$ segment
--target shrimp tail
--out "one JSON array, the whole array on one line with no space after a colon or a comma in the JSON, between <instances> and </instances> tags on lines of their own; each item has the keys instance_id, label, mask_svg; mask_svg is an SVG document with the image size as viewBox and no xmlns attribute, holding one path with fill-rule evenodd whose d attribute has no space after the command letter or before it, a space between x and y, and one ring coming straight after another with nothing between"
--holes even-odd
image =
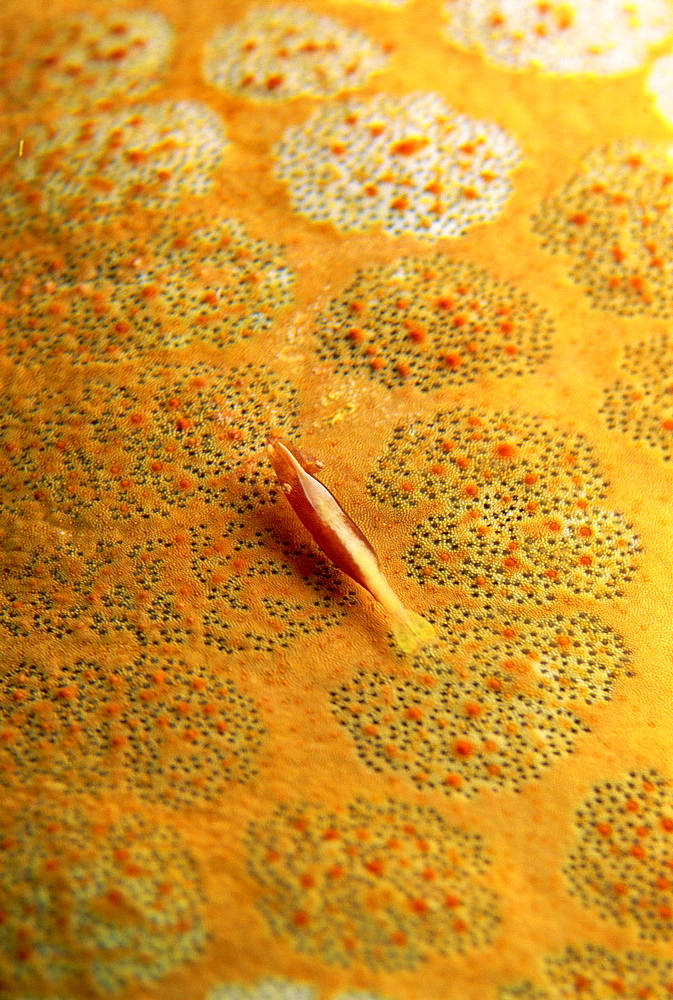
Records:
<instances>
[{"instance_id":1,"label":"shrimp tail","mask_svg":"<svg viewBox=\"0 0 673 1000\"><path fill-rule=\"evenodd\" d=\"M409 609L404 609L404 613L392 621L392 635L394 643L401 652L407 655L412 655L436 641L437 635L435 627L427 620L417 613Z\"/></svg>"}]
</instances>

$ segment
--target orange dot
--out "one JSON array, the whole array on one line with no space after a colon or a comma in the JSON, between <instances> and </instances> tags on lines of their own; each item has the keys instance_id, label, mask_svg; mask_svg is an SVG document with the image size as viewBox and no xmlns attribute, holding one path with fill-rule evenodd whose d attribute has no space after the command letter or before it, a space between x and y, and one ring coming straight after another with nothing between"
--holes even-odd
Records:
<instances>
[{"instance_id":1,"label":"orange dot","mask_svg":"<svg viewBox=\"0 0 673 1000\"><path fill-rule=\"evenodd\" d=\"M512 459L515 457L517 450L513 444L509 443L501 443L496 446L495 451L498 456L502 458Z\"/></svg>"},{"instance_id":2,"label":"orange dot","mask_svg":"<svg viewBox=\"0 0 673 1000\"><path fill-rule=\"evenodd\" d=\"M459 739L454 744L454 750L457 755L464 758L471 756L474 751L473 745L469 740L463 739Z\"/></svg>"},{"instance_id":3,"label":"orange dot","mask_svg":"<svg viewBox=\"0 0 673 1000\"><path fill-rule=\"evenodd\" d=\"M406 211L409 207L409 201L405 196L401 196L394 199L393 200L390 207L394 210L399 211Z\"/></svg>"},{"instance_id":4,"label":"orange dot","mask_svg":"<svg viewBox=\"0 0 673 1000\"><path fill-rule=\"evenodd\" d=\"M415 321L411 320L405 320L404 325L408 333L410 339L417 343L424 343L427 339L427 331L422 325Z\"/></svg>"},{"instance_id":5,"label":"orange dot","mask_svg":"<svg viewBox=\"0 0 673 1000\"><path fill-rule=\"evenodd\" d=\"M295 926L300 927L304 927L308 925L310 921L309 915L304 911L301 910L294 913L292 920Z\"/></svg>"},{"instance_id":6,"label":"orange dot","mask_svg":"<svg viewBox=\"0 0 673 1000\"><path fill-rule=\"evenodd\" d=\"M374 859L365 863L365 867L370 873L377 875L382 875L385 870L385 866L383 861Z\"/></svg>"},{"instance_id":7,"label":"orange dot","mask_svg":"<svg viewBox=\"0 0 673 1000\"><path fill-rule=\"evenodd\" d=\"M409 901L409 905L411 910L416 913L420 915L424 915L428 912L429 908L428 904L425 900L418 898L420 899L413 899Z\"/></svg>"},{"instance_id":8,"label":"orange dot","mask_svg":"<svg viewBox=\"0 0 673 1000\"><path fill-rule=\"evenodd\" d=\"M423 149L429 145L429 140L425 137L417 137L398 141L391 146L391 153L399 155L411 155Z\"/></svg>"}]
</instances>

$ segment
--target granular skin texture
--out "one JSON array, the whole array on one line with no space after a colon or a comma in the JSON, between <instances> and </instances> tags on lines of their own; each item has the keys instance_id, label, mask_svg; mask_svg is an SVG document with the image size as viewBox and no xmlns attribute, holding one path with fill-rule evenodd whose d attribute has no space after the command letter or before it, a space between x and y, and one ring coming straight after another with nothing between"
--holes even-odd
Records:
<instances>
[{"instance_id":1,"label":"granular skin texture","mask_svg":"<svg viewBox=\"0 0 673 1000\"><path fill-rule=\"evenodd\" d=\"M73 111L90 110L96 103L120 94L135 98L159 85L165 75L173 47L174 33L169 22L160 14L147 11L94 14L86 13L63 17L44 23L23 22L12 26L13 30L5 34L0 49L0 86L6 105L12 110L54 105Z\"/></svg>"},{"instance_id":2,"label":"granular skin texture","mask_svg":"<svg viewBox=\"0 0 673 1000\"><path fill-rule=\"evenodd\" d=\"M501 213L512 188L510 174L519 162L519 149L512 137L495 125L455 114L436 93L416 93L397 100L380 94L367 102L355 99L317 111L305 125L289 129L275 150L277 178L286 185L293 209L314 222L329 222L341 232L362 232L379 225L390 237L410 233L420 239L434 241L442 237L458 237L475 225L495 219Z\"/></svg>"},{"instance_id":3,"label":"granular skin texture","mask_svg":"<svg viewBox=\"0 0 673 1000\"><path fill-rule=\"evenodd\" d=\"M558 997L587 997L591 1000L609 1000L616 995L631 1000L641 1000L647 998L662 1000L670 996L673 989L673 963L636 951L616 952L590 944L579 948L570 946L561 954L548 957L545 961L546 980L549 984L549 989L538 989L528 982L502 988L499 994L499 1000L554 1000Z\"/></svg>"},{"instance_id":4,"label":"granular skin texture","mask_svg":"<svg viewBox=\"0 0 673 1000\"><path fill-rule=\"evenodd\" d=\"M342 622L348 608L354 604L352 590L326 560L306 545L291 544L269 532L257 531L251 536L250 518L230 523L220 536L212 536L206 523L194 532L192 564L194 574L206 588L208 607L204 614L204 642L225 652L253 649L270 652L286 648L300 635L317 635ZM248 581L263 582L254 599ZM250 629L252 621L265 624L263 628ZM258 607L258 612L251 617L253 599ZM302 587L297 586L296 574L301 575Z\"/></svg>"},{"instance_id":5,"label":"granular skin texture","mask_svg":"<svg viewBox=\"0 0 673 1000\"><path fill-rule=\"evenodd\" d=\"M432 582L463 587L474 598L543 606L563 593L603 599L621 595L623 583L631 578L636 568L640 542L621 515L604 507L605 482L586 439L546 429L538 420L511 413L481 413L458 408L449 413L437 413L432 419L395 428L367 483L370 496L394 508L413 508L430 501L439 501L443 512L429 516L411 531L412 545L403 555L410 574L422 584Z\"/></svg>"},{"instance_id":6,"label":"granular skin texture","mask_svg":"<svg viewBox=\"0 0 673 1000\"><path fill-rule=\"evenodd\" d=\"M0 16L0 1000L672 1000L670 790L673 779L671 382L671 125L666 93L672 15L669 0L484 1L180 0L3 0ZM307 495L341 538L305 530L272 467L268 448L282 439L323 486L304 480ZM344 547L364 563L369 592L330 560ZM319 503L325 488L352 521ZM378 573L412 615L406 620Z\"/></svg>"},{"instance_id":7,"label":"granular skin texture","mask_svg":"<svg viewBox=\"0 0 673 1000\"><path fill-rule=\"evenodd\" d=\"M222 798L231 782L248 782L257 772L256 764L264 734L255 705L230 681L205 668L189 671L184 663L164 657L141 656L124 670L113 674L94 662L79 662L57 672L29 663L2 676L2 708L0 718L3 731L0 782L6 784L45 775L74 791L110 788L124 783L135 793L150 800L159 797L176 807Z\"/></svg>"},{"instance_id":8,"label":"granular skin texture","mask_svg":"<svg viewBox=\"0 0 673 1000\"><path fill-rule=\"evenodd\" d=\"M490 939L499 921L497 897L480 880L490 863L479 838L449 827L438 813L428 808L392 802L375 805L359 799L348 805L342 818L320 806L307 803L291 808L279 807L265 824L252 826L249 833L250 869L263 888L260 905L275 933L291 933L299 950L318 954L327 962L348 965L357 960L372 968L392 970L413 968L434 953L445 954L477 947Z\"/></svg>"},{"instance_id":9,"label":"granular skin texture","mask_svg":"<svg viewBox=\"0 0 673 1000\"><path fill-rule=\"evenodd\" d=\"M667 333L655 339L633 345L625 345L620 370L620 377L605 388L601 412L609 428L618 430L634 441L641 441L652 449L665 461L670 461L673 445L673 380L671 376L671 347Z\"/></svg>"},{"instance_id":10,"label":"granular skin texture","mask_svg":"<svg viewBox=\"0 0 673 1000\"><path fill-rule=\"evenodd\" d=\"M0 895L5 918L1 927L3 988L12 989L37 985L46 971L52 982L67 986L82 977L88 988L103 994L117 991L128 983L151 983L182 962L192 960L202 952L206 943L201 877L194 860L170 828L154 827L133 816L111 825L70 806L58 811L36 805L13 817L4 816L0 857L3 875Z\"/></svg>"},{"instance_id":11,"label":"granular skin texture","mask_svg":"<svg viewBox=\"0 0 673 1000\"><path fill-rule=\"evenodd\" d=\"M492 609L478 615L457 607L429 616L439 629L440 643L415 658L410 669L400 674L360 669L351 680L331 693L332 710L349 732L362 759L377 772L401 771L419 790L435 788L449 796L471 796L487 790L519 789L528 781L539 779L558 759L574 751L578 736L589 729L582 717L584 706L611 700L616 678L628 671L630 658L616 635L586 614L570 619L560 615L537 622L504 616Z\"/></svg>"},{"instance_id":12,"label":"granular skin texture","mask_svg":"<svg viewBox=\"0 0 673 1000\"><path fill-rule=\"evenodd\" d=\"M95 511L117 520L163 516L176 505L183 506L196 494L217 503L220 499L219 479L237 470L253 476L250 456L260 452L270 432L291 432L296 426L296 391L287 379L278 378L267 366L235 365L223 371L213 365L156 363L145 366L141 377L130 385L123 374L110 375L98 368L87 368L79 377L51 380L38 371L29 395L9 396L1 430L4 441L7 496L15 495L14 513L30 498L49 508L76 516Z\"/></svg>"},{"instance_id":13,"label":"granular skin texture","mask_svg":"<svg viewBox=\"0 0 673 1000\"><path fill-rule=\"evenodd\" d=\"M183 348L195 342L224 347L266 334L272 326L277 313L291 302L294 276L282 259L282 248L251 238L237 221L224 217L208 222L197 216L189 236L177 236L165 221L143 238L130 232L122 236L104 227L84 238L42 244L4 262L2 277L4 282L3 306L6 313L2 331L5 354L23 362L65 357L80 365L91 361L116 362L140 356L158 348Z\"/></svg>"},{"instance_id":14,"label":"granular skin texture","mask_svg":"<svg viewBox=\"0 0 673 1000\"><path fill-rule=\"evenodd\" d=\"M299 7L278 5L251 9L242 21L218 30L207 44L204 60L204 76L207 82L221 89L250 99L277 101L304 95L326 97L362 86L371 74L385 65L386 57L381 47L332 18L320 17Z\"/></svg>"},{"instance_id":15,"label":"granular skin texture","mask_svg":"<svg viewBox=\"0 0 673 1000\"><path fill-rule=\"evenodd\" d=\"M166 103L141 105L119 112L100 112L89 118L64 116L54 131L42 125L34 125L26 132L23 155L16 160L13 147L0 162L0 189L3 195L3 207L14 227L27 211L47 217L36 221L57 231L77 227L81 210L90 213L94 220L105 216L117 218L132 210L138 204L144 210L165 211L168 206L177 207L184 197L203 197L212 191L212 172L220 166L227 143L226 131L220 117L205 104L188 101Z\"/></svg>"},{"instance_id":16,"label":"granular skin texture","mask_svg":"<svg viewBox=\"0 0 673 1000\"><path fill-rule=\"evenodd\" d=\"M660 0L640 0L627 6L616 0L588 0L538 3L527 0L515 4L494 0L445 0L446 36L450 41L463 46L476 46L488 60L512 69L534 68L550 73L566 75L590 74L611 75L638 68L646 59L650 48L670 34L673 24L670 8Z\"/></svg>"},{"instance_id":17,"label":"granular skin texture","mask_svg":"<svg viewBox=\"0 0 673 1000\"><path fill-rule=\"evenodd\" d=\"M579 835L569 855L566 872L570 888L583 904L592 908L604 919L633 927L642 939L669 940L673 937L673 865L671 861L671 840L673 836L673 798L670 781L653 771L649 772L631 772L625 779L605 782L595 787L575 816Z\"/></svg>"},{"instance_id":18,"label":"granular skin texture","mask_svg":"<svg viewBox=\"0 0 673 1000\"><path fill-rule=\"evenodd\" d=\"M644 314L668 318L673 314L673 261L670 255L670 226L673 173L667 146L635 142L630 144L620 143L591 152L585 157L577 174L556 194L545 200L533 220L533 227L545 249L565 257L571 276L581 287L595 307L625 316Z\"/></svg>"},{"instance_id":19,"label":"granular skin texture","mask_svg":"<svg viewBox=\"0 0 673 1000\"><path fill-rule=\"evenodd\" d=\"M450 385L460 385L484 375L506 376L534 370L548 357L553 326L549 316L514 288L494 279L486 272L465 263L439 256L428 259L405 259L388 266L364 269L318 319L319 357L336 363L337 370L348 378L359 372L390 388L411 384L426 392Z\"/></svg>"}]
</instances>

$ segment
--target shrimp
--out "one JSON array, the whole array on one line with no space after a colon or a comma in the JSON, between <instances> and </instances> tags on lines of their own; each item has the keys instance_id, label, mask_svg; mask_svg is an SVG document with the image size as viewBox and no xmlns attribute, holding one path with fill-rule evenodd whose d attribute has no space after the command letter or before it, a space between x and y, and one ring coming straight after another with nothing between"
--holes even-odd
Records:
<instances>
[{"instance_id":1,"label":"shrimp","mask_svg":"<svg viewBox=\"0 0 673 1000\"><path fill-rule=\"evenodd\" d=\"M405 606L391 587L381 569L377 555L369 541L327 488L313 475L322 468L322 463L304 454L288 442L278 439L268 438L268 451L271 463L285 496L299 519L328 558L341 570L369 592L390 616L394 642L403 653L413 653L434 639L435 631L433 625Z\"/></svg>"}]
</instances>

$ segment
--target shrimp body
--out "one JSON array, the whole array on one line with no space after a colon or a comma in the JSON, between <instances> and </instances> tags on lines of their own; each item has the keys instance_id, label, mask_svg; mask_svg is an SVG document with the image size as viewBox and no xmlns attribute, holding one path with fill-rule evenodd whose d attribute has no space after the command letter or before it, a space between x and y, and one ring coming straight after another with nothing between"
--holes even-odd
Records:
<instances>
[{"instance_id":1,"label":"shrimp body","mask_svg":"<svg viewBox=\"0 0 673 1000\"><path fill-rule=\"evenodd\" d=\"M393 624L393 634L398 645L406 652L410 652L427 642L435 635L432 625L406 607L392 589L381 569L378 558L369 541L327 488L312 473L319 470L321 464L304 455L289 443L276 439L269 439L268 451L274 470L287 499L299 519L322 550L335 565L368 591L381 605L391 617Z\"/></svg>"}]
</instances>

